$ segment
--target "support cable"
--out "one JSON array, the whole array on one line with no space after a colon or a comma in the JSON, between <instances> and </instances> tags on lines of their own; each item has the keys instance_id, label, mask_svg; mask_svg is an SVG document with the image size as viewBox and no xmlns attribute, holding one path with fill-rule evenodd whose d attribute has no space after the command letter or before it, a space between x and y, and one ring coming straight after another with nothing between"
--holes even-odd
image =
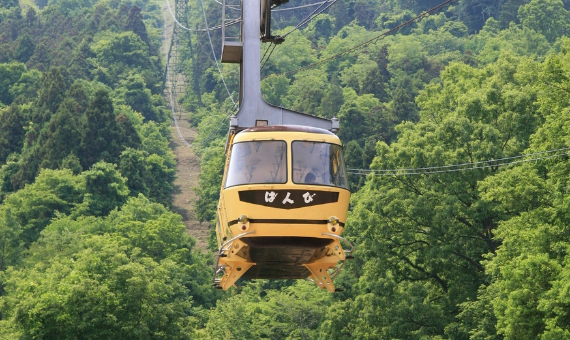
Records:
<instances>
[{"instance_id":1,"label":"support cable","mask_svg":"<svg viewBox=\"0 0 570 340\"><path fill-rule=\"evenodd\" d=\"M273 44L273 46L267 58L263 63L260 69L260 71L263 70L264 67L267 62L271 56L277 45L275 44ZM269 51L269 48L268 49ZM266 52L267 54L267 51Z\"/></svg>"},{"instance_id":2,"label":"support cable","mask_svg":"<svg viewBox=\"0 0 570 340\"><path fill-rule=\"evenodd\" d=\"M171 7L169 0L166 0L170 14L172 18L175 22L177 25L183 29L193 32L207 32L221 29L222 25L221 24L204 29L192 29L187 27L182 24L176 19ZM241 18L238 19L230 20L225 25L226 27L234 25L241 22Z\"/></svg>"},{"instance_id":3,"label":"support cable","mask_svg":"<svg viewBox=\"0 0 570 340\"><path fill-rule=\"evenodd\" d=\"M281 38L284 38L291 33L296 30L300 28L308 23L323 12L324 11L329 8L335 3L339 0L331 0L333 1L328 1L322 2L320 6L312 12L292 29L286 33L281 36Z\"/></svg>"},{"instance_id":4,"label":"support cable","mask_svg":"<svg viewBox=\"0 0 570 340\"><path fill-rule=\"evenodd\" d=\"M327 0L329 1L318 2L316 3L299 6L293 7L284 8L274 9L270 10L273 12L277 12L293 10L304 8L311 7L318 5L320 5L327 2L331 2L333 0Z\"/></svg>"},{"instance_id":5,"label":"support cable","mask_svg":"<svg viewBox=\"0 0 570 340\"><path fill-rule=\"evenodd\" d=\"M227 92L229 97L235 106L237 106L236 102L233 98L228 88L224 78L217 59L213 46L210 31L207 31L208 36L210 45L216 65L220 75L222 81ZM202 8L203 15L206 28L208 28L207 18L206 15L203 0L200 0Z\"/></svg>"},{"instance_id":6,"label":"support cable","mask_svg":"<svg viewBox=\"0 0 570 340\"><path fill-rule=\"evenodd\" d=\"M439 5L427 11L423 12L417 16L375 37L353 47L347 50L321 60L312 64L308 65L292 70L283 72L276 75L285 74L293 74L303 70L312 68L328 62L350 53L363 48L371 43L384 38L389 35L393 34L400 30L400 29L410 25L416 21L419 21L424 18L440 11L444 8L460 0L447 0Z\"/></svg>"},{"instance_id":7,"label":"support cable","mask_svg":"<svg viewBox=\"0 0 570 340\"><path fill-rule=\"evenodd\" d=\"M183 144L189 147L198 147L202 146L211 140L220 129L224 126L227 119L236 113L237 109L237 104L233 100L231 94L229 98L232 99L233 105L230 113L226 113L222 119L216 124L217 126L205 139L198 144L189 143L182 135L178 121L176 117L176 101L172 90L172 86L171 82L168 82L168 93L169 101L171 108L173 120L179 137ZM166 65L166 79L170 79L170 69L169 60L167 60ZM166 40L166 21L165 19L164 30L164 37ZM173 17L174 21L176 19Z\"/></svg>"},{"instance_id":8,"label":"support cable","mask_svg":"<svg viewBox=\"0 0 570 340\"><path fill-rule=\"evenodd\" d=\"M511 165L566 156L570 155L570 148L556 149L521 155L497 159L450 165L416 168L388 169L347 169L347 173L358 175L367 175L372 173L377 176L401 176L418 175L467 171ZM526 157L534 157L527 159L520 159ZM515 159L521 160L511 161Z\"/></svg>"}]
</instances>

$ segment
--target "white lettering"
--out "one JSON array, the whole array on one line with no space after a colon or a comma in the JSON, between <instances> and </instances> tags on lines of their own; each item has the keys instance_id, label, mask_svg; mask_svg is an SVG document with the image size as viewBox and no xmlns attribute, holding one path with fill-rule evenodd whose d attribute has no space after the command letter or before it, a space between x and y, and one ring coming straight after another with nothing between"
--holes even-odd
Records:
<instances>
[{"instance_id":1,"label":"white lettering","mask_svg":"<svg viewBox=\"0 0 570 340\"><path fill-rule=\"evenodd\" d=\"M286 197L285 198L282 203L284 204L288 203L290 204L294 204L294 201L289 198L290 196L290 192L288 192Z\"/></svg>"},{"instance_id":2,"label":"white lettering","mask_svg":"<svg viewBox=\"0 0 570 340\"><path fill-rule=\"evenodd\" d=\"M271 192L266 192L265 195L265 202L267 202L272 203L276 198L278 194L279 193Z\"/></svg>"},{"instance_id":3,"label":"white lettering","mask_svg":"<svg viewBox=\"0 0 570 340\"><path fill-rule=\"evenodd\" d=\"M307 204L312 202L313 201L313 197L317 194L312 194L312 195L308 192L306 192L303 196L305 203L307 203Z\"/></svg>"}]
</instances>

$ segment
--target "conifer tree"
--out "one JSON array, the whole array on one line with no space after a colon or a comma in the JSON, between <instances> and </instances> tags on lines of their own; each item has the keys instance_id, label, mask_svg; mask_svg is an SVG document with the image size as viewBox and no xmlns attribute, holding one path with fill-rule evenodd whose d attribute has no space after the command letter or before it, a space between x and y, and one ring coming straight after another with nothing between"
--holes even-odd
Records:
<instances>
[{"instance_id":1,"label":"conifer tree","mask_svg":"<svg viewBox=\"0 0 570 340\"><path fill-rule=\"evenodd\" d=\"M111 163L116 163L121 151L120 139L122 138L120 129L115 118L113 106L109 94L106 90L98 90L91 100L88 108L85 113L85 124L80 147L80 158L84 168L88 168L93 164L100 160L104 160Z\"/></svg>"}]
</instances>

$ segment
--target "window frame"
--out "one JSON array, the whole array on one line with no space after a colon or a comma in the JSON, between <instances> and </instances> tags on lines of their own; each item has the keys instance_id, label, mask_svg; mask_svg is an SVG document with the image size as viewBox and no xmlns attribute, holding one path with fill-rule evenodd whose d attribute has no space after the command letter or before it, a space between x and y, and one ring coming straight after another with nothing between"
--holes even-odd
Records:
<instances>
[{"instance_id":1,"label":"window frame","mask_svg":"<svg viewBox=\"0 0 570 340\"><path fill-rule=\"evenodd\" d=\"M349 190L349 186L348 181L345 161L344 160L343 145L338 144L324 141L300 140L292 140L290 144L291 160L291 172L292 182L297 185L312 185L329 187L338 188ZM294 142L304 143L325 144L329 145L329 152L332 147L330 146L335 146L339 148L339 156L341 160L342 166L342 170L344 174L344 182L345 186L341 186L337 185L332 182L332 173L331 176L331 180L329 184L323 183L316 183L296 182L294 173L295 159ZM330 151L329 153L329 158L327 163L330 167L331 162Z\"/></svg>"},{"instance_id":2,"label":"window frame","mask_svg":"<svg viewBox=\"0 0 570 340\"><path fill-rule=\"evenodd\" d=\"M289 168L288 166L289 162L288 158L289 154L289 144L286 140L278 139L257 139L255 140L249 140L237 142L232 144L231 147L227 166L224 183L224 189L225 189L237 186L250 185L265 185L284 184L288 183L289 173ZM230 174L232 162L232 158L234 155L234 147L241 144L248 143L258 143L260 142L278 142L284 144L284 157L283 155L285 170L285 177L283 182L250 182L228 185L228 179L230 178Z\"/></svg>"}]
</instances>

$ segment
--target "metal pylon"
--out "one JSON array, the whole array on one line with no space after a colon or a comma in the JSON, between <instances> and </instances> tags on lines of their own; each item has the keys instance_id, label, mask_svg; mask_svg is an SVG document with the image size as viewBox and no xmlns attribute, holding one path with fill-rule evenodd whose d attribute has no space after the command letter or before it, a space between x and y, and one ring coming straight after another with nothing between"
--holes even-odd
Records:
<instances>
[{"instance_id":1,"label":"metal pylon","mask_svg":"<svg viewBox=\"0 0 570 340\"><path fill-rule=\"evenodd\" d=\"M175 23L168 55L167 63L168 67L165 83L170 86L174 99L174 105L178 105L178 99L182 95L187 94L189 90L188 79L184 71L183 63L183 52L187 47L192 59L193 69L193 89L197 97L198 105L202 106L200 89L196 75L196 64L192 44L190 31L186 30ZM188 27L187 5L186 0L175 0L175 17L177 21L186 27ZM174 108L179 112L178 107Z\"/></svg>"},{"instance_id":2,"label":"metal pylon","mask_svg":"<svg viewBox=\"0 0 570 340\"><path fill-rule=\"evenodd\" d=\"M264 15L266 11L270 11L270 0L241 0L241 30L237 40L233 34L226 34L225 29L227 21L225 7L235 7L235 4L226 4L226 2L233 2L239 0L223 0L222 37L222 62L239 63L240 67L240 107L237 115L232 117L230 121L230 130L235 131L261 125L298 125L315 127L330 130L334 132L338 131L339 125L338 119L334 118L330 120L268 104L262 97L260 86L261 82L260 67L260 38L269 33L261 25L262 17L266 20L270 20L268 15ZM270 22L264 22L264 27L268 26Z\"/></svg>"}]
</instances>

